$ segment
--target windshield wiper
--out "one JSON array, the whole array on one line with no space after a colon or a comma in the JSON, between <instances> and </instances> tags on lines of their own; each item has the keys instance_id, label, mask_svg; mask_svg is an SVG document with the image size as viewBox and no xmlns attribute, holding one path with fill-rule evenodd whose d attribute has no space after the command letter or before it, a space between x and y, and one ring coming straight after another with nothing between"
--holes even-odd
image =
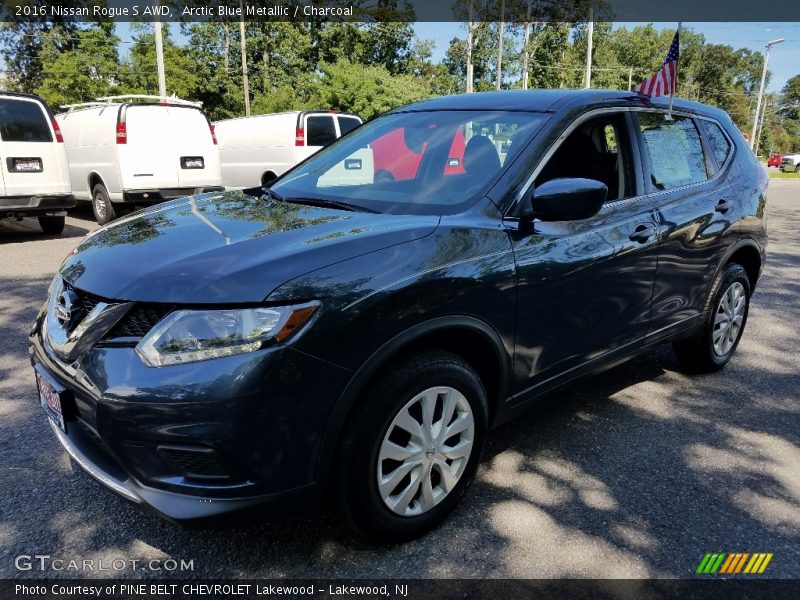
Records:
<instances>
[{"instance_id":1,"label":"windshield wiper","mask_svg":"<svg viewBox=\"0 0 800 600\"><path fill-rule=\"evenodd\" d=\"M256 187L243 189L241 191L243 194L260 198L265 198L274 200L279 201L284 201L284 198L276 192L267 187L261 186Z\"/></svg>"},{"instance_id":2,"label":"windshield wiper","mask_svg":"<svg viewBox=\"0 0 800 600\"><path fill-rule=\"evenodd\" d=\"M281 199L285 202L315 206L337 208L342 210L371 213L379 213L379 211L355 204L339 201L320 198L289 197Z\"/></svg>"}]
</instances>

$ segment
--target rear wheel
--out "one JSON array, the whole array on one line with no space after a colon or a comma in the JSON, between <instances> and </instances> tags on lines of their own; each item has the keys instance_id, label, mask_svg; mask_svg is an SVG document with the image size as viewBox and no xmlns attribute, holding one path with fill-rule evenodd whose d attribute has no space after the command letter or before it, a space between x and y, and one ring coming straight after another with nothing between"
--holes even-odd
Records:
<instances>
[{"instance_id":1,"label":"rear wheel","mask_svg":"<svg viewBox=\"0 0 800 600\"><path fill-rule=\"evenodd\" d=\"M711 294L703 315L703 326L692 338L674 342L673 347L678 359L689 372L710 372L720 369L729 361L736 349L743 333L749 311L750 283L744 268L736 263L731 263L724 268L714 281Z\"/></svg>"},{"instance_id":2,"label":"rear wheel","mask_svg":"<svg viewBox=\"0 0 800 600\"><path fill-rule=\"evenodd\" d=\"M446 352L430 351L419 355L386 372L366 394L349 419L339 454L337 478L341 511L357 531L369 537L394 542L401 542L418 537L438 525L455 506L475 476L484 442L488 419L487 399L481 381L472 367L458 356Z\"/></svg>"},{"instance_id":3,"label":"rear wheel","mask_svg":"<svg viewBox=\"0 0 800 600\"><path fill-rule=\"evenodd\" d=\"M798 164L795 168L795 173L800 173L800 164Z\"/></svg>"},{"instance_id":4,"label":"rear wheel","mask_svg":"<svg viewBox=\"0 0 800 600\"><path fill-rule=\"evenodd\" d=\"M65 216L41 216L37 218L40 226L44 233L50 235L56 235L61 234L65 226Z\"/></svg>"},{"instance_id":5,"label":"rear wheel","mask_svg":"<svg viewBox=\"0 0 800 600\"><path fill-rule=\"evenodd\" d=\"M110 200L107 190L101 183L94 186L92 193L92 207L95 218L99 225L103 225L113 220L116 216L113 204Z\"/></svg>"}]
</instances>

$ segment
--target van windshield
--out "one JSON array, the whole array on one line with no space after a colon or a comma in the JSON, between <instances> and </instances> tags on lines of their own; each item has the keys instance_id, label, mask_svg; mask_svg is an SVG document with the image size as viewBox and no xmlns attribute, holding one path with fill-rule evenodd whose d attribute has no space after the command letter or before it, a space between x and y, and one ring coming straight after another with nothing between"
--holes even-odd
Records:
<instances>
[{"instance_id":1,"label":"van windshield","mask_svg":"<svg viewBox=\"0 0 800 600\"><path fill-rule=\"evenodd\" d=\"M388 114L364 125L350 135L332 144L279 179L271 188L279 195L287 199L329 201L354 204L378 212L396 214L452 214L462 211L474 202L506 164L516 156L538 130L546 117L542 113L501 111L426 111Z\"/></svg>"}]
</instances>

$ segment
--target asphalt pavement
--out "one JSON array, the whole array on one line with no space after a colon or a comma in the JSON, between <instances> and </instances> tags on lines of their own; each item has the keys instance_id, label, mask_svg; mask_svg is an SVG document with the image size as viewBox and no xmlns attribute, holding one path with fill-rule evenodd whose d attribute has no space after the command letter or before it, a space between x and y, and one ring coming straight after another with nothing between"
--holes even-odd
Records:
<instances>
[{"instance_id":1,"label":"asphalt pavement","mask_svg":"<svg viewBox=\"0 0 800 600\"><path fill-rule=\"evenodd\" d=\"M800 181L772 180L768 210L771 241L767 266L755 295L744 337L733 360L722 372L706 376L682 375L668 345L660 347L604 374L560 390L518 420L493 432L476 482L446 523L422 539L400 546L380 546L356 539L331 515L312 520L270 521L268 514L250 523L200 529L172 524L140 510L105 489L71 463L55 439L38 402L27 352L27 330L63 257L96 225L86 209L72 214L62 237L42 236L35 221L0 222L0 577L163 576L217 577L522 578L590 577L605 578L692 577L705 552L773 552L765 577L800 578L800 228ZM72 571L69 561L94 560L95 571ZM25 561L18 556L50 555L43 570ZM192 561L193 570L182 572L168 559ZM102 558L106 567L126 561L125 568L97 571ZM64 560L61 571L52 569L52 559Z\"/></svg>"}]
</instances>

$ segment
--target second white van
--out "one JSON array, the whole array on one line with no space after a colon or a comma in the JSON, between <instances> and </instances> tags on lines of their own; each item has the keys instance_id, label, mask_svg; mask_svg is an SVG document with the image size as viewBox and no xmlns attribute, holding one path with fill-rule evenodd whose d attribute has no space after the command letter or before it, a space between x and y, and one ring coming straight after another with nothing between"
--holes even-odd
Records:
<instances>
[{"instance_id":1,"label":"second white van","mask_svg":"<svg viewBox=\"0 0 800 600\"><path fill-rule=\"evenodd\" d=\"M222 120L215 123L215 129L219 142L222 182L226 188L246 188L265 185L322 148L359 126L362 122L361 118L352 114L329 111L294 111Z\"/></svg>"},{"instance_id":2,"label":"second white van","mask_svg":"<svg viewBox=\"0 0 800 600\"><path fill-rule=\"evenodd\" d=\"M222 190L218 148L213 126L201 109L200 104L173 98L160 98L156 96L131 95L102 98L95 102L65 107L67 112L57 115L56 119L64 134L72 188L76 200L91 201L97 222L103 224L138 205L146 205L197 193Z\"/></svg>"}]
</instances>

